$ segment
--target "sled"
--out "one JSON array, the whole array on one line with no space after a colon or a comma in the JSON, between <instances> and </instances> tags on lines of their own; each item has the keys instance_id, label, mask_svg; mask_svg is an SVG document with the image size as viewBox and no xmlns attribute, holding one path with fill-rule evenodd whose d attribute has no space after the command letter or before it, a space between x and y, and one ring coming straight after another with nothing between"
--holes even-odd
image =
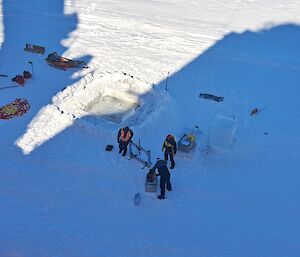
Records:
<instances>
[{"instance_id":1,"label":"sled","mask_svg":"<svg viewBox=\"0 0 300 257\"><path fill-rule=\"evenodd\" d=\"M178 143L178 150L184 152L189 152L194 148L195 144L195 136L192 134L184 134L181 138Z\"/></svg>"},{"instance_id":2,"label":"sled","mask_svg":"<svg viewBox=\"0 0 300 257\"><path fill-rule=\"evenodd\" d=\"M6 105L2 107L0 107L0 119L5 119L7 120L12 118L15 117L24 115L30 108L30 106L27 100L25 99L17 99L11 103Z\"/></svg>"},{"instance_id":3,"label":"sled","mask_svg":"<svg viewBox=\"0 0 300 257\"><path fill-rule=\"evenodd\" d=\"M59 69L66 70L70 68L79 68L83 65L85 65L85 62L83 61L73 60L60 56L55 52L54 52L50 54L49 54L47 58L45 59L47 63L51 66Z\"/></svg>"},{"instance_id":4,"label":"sled","mask_svg":"<svg viewBox=\"0 0 300 257\"><path fill-rule=\"evenodd\" d=\"M24 49L24 51L35 53L44 55L43 54L45 53L45 47L31 44L26 43L26 45Z\"/></svg>"},{"instance_id":5,"label":"sled","mask_svg":"<svg viewBox=\"0 0 300 257\"><path fill-rule=\"evenodd\" d=\"M196 125L190 132L186 133L183 134L183 135L178 142L178 151L184 152L187 153L191 152L194 148L196 144L196 135L199 135L200 131L198 126Z\"/></svg>"}]
</instances>

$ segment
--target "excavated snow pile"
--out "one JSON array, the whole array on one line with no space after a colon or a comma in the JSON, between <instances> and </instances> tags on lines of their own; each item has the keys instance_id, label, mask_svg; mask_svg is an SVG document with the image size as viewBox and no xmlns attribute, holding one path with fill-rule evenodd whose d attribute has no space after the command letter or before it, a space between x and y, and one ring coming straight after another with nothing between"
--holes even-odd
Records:
<instances>
[{"instance_id":1,"label":"excavated snow pile","mask_svg":"<svg viewBox=\"0 0 300 257\"><path fill-rule=\"evenodd\" d=\"M84 76L84 78L77 83L69 86L53 97L53 103L45 106L42 108L28 126L26 133L19 138L16 143L22 150L24 154L28 154L36 148L55 136L65 129L73 125L76 120L85 126L98 124L100 120L104 119L114 124L119 124L134 113L142 105L141 98L149 92L152 88L150 84L141 80L122 73L108 74L97 77L91 73Z\"/></svg>"}]
</instances>

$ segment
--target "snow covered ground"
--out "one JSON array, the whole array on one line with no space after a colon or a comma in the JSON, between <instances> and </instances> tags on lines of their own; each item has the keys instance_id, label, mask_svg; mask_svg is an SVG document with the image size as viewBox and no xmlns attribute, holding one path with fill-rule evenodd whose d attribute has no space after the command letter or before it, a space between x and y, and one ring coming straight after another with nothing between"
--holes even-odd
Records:
<instances>
[{"instance_id":1,"label":"snow covered ground","mask_svg":"<svg viewBox=\"0 0 300 257\"><path fill-rule=\"evenodd\" d=\"M121 256L220 257L300 257L299 214L300 119L298 98L300 79L300 5L298 1L242 0L209 1L179 0L134 1L68 0L37 1L1 0L0 43L0 74L7 74L8 78L0 77L0 107L18 98L26 98L32 107L24 116L7 120L0 120L0 214L0 257L117 257ZM189 154L178 153L175 158L176 166L170 175L174 190L166 195L167 199L159 201L155 194L143 192L146 171L141 163L118 155L116 140L118 128L129 125L135 133L133 140L151 151L153 163L156 157L162 157L161 146L166 135L172 132L178 140L183 134L199 125L196 150ZM213 126L217 115L231 119L238 126L230 149L207 148L221 132ZM44 60L47 54L54 52L69 58L84 60L89 64L87 69L63 71L48 66ZM2 88L15 85L10 79L24 70L33 70L29 63L33 63L34 79L27 81L24 87ZM37 55L23 51L26 42L46 46L46 55ZM222 103L199 98L201 92L225 97ZM138 191L142 197L140 206L134 206L133 197ZM255 107L264 110L251 117L250 112ZM110 152L104 151L106 144L113 144L115 148Z\"/></svg>"}]
</instances>

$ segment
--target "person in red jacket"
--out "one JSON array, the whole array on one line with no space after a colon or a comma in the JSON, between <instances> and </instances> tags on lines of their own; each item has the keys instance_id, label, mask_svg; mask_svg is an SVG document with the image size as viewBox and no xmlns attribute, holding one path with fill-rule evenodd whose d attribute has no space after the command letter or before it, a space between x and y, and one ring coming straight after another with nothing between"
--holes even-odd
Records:
<instances>
[{"instance_id":1,"label":"person in red jacket","mask_svg":"<svg viewBox=\"0 0 300 257\"><path fill-rule=\"evenodd\" d=\"M126 127L120 129L118 133L118 137L117 140L119 144L119 153L121 153L123 152L122 156L125 156L127 152L127 148L129 143L131 140L133 136L133 132L130 128L126 126Z\"/></svg>"},{"instance_id":2,"label":"person in red jacket","mask_svg":"<svg viewBox=\"0 0 300 257\"><path fill-rule=\"evenodd\" d=\"M169 134L170 135L167 135L162 147L162 151L164 151L164 155L166 162L168 159L169 156L170 158L171 164L170 169L173 169L175 166L174 156L176 155L177 149L177 145L175 139L173 135Z\"/></svg>"}]
</instances>

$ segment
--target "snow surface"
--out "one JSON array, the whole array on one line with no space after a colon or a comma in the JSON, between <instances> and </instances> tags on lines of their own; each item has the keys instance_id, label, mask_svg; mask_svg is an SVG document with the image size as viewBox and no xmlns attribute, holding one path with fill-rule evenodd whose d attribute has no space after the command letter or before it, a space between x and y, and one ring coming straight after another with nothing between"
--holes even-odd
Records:
<instances>
[{"instance_id":1,"label":"snow surface","mask_svg":"<svg viewBox=\"0 0 300 257\"><path fill-rule=\"evenodd\" d=\"M299 212L300 117L298 96L300 81L300 1L242 0L206 1L184 0L134 0L130 1L112 0L50 0L1 0L1 35L0 74L8 74L8 78L0 77L2 87L13 86L12 77L32 68L28 62L33 62L34 79L27 81L25 86L0 89L0 107L18 98L26 98L32 107L23 117L0 121L0 172L0 257L118 257L122 256L221 257L300 257ZM129 125L135 133L134 140L151 151L153 162L157 156L162 157L161 147L165 135L171 133L178 139L198 125L197 147L191 154L179 153L175 156L176 166L170 175L174 190L166 195L167 199L160 201L156 199L156 194L143 192L147 169L142 169L142 163L117 155L116 135L119 127ZM208 147L211 126L217 115L231 118L236 121L237 128L231 149ZM53 51L68 58L84 60L88 63L89 69L63 71L49 67L44 60ZM23 51L26 42L46 46L46 54L42 56ZM220 103L199 98L199 92L225 97ZM133 200L138 191L141 195L141 204L135 207ZM108 143L115 145L112 152L103 151ZM263 109L258 114L250 116L252 108Z\"/></svg>"}]
</instances>

